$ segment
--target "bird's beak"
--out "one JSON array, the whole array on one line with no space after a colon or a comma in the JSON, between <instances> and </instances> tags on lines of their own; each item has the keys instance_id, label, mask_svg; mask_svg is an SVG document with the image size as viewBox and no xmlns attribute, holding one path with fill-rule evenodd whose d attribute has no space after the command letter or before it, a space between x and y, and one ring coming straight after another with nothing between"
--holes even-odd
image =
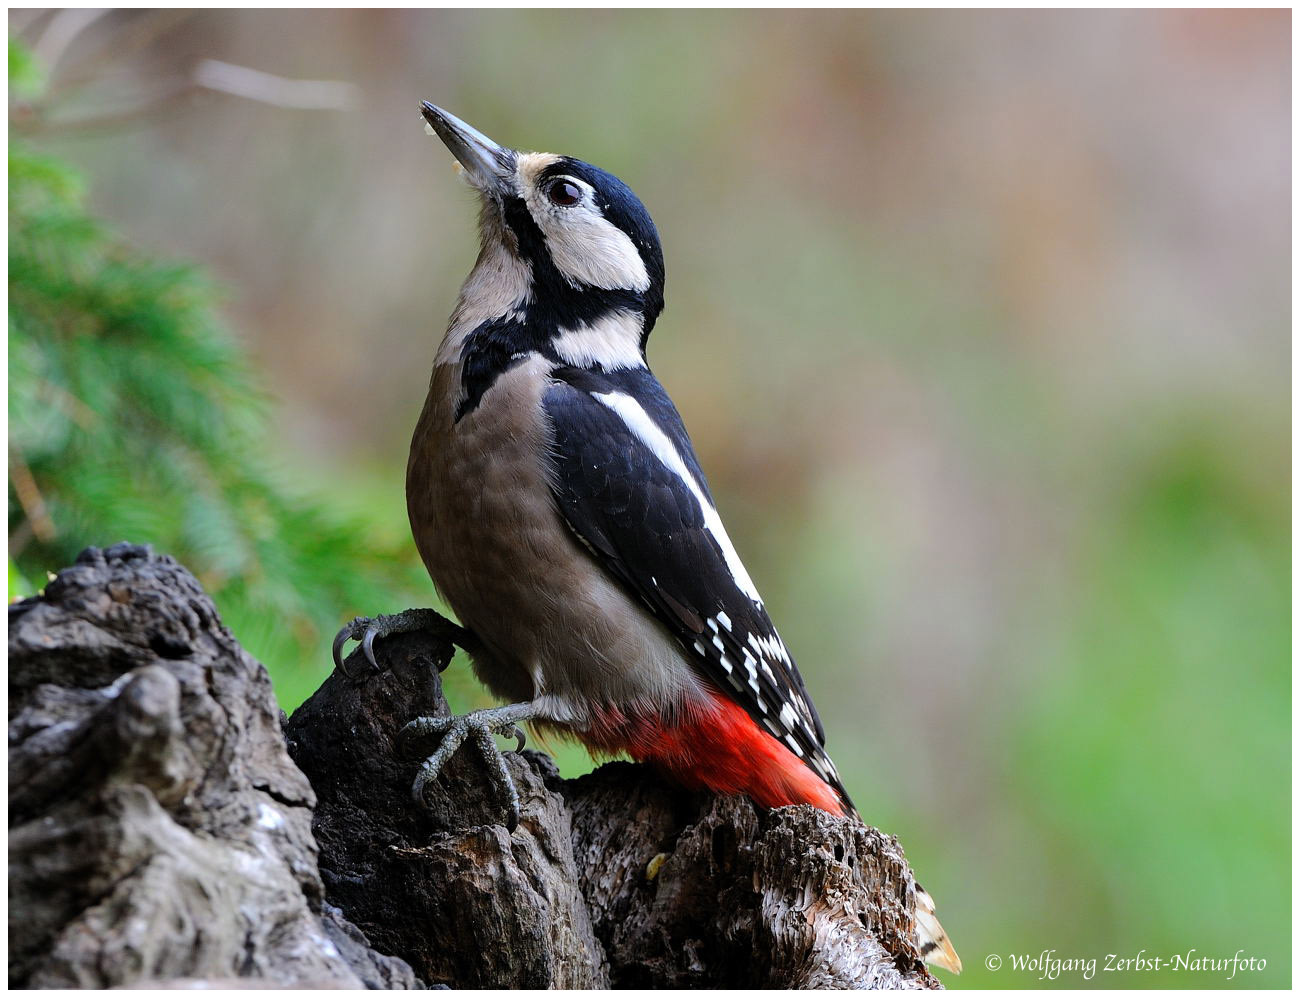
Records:
<instances>
[{"instance_id":1,"label":"bird's beak","mask_svg":"<svg viewBox=\"0 0 1300 998\"><path fill-rule=\"evenodd\" d=\"M485 193L501 191L509 177L513 175L515 163L515 151L499 145L463 121L425 100L422 104L422 114L429 125L464 169L467 178L473 186Z\"/></svg>"}]
</instances>

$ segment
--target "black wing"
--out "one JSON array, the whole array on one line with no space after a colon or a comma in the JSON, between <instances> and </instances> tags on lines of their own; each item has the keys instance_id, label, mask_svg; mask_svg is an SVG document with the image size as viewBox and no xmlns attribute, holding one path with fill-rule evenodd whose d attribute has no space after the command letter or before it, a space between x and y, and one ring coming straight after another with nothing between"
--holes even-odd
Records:
<instances>
[{"instance_id":1,"label":"black wing","mask_svg":"<svg viewBox=\"0 0 1300 998\"><path fill-rule=\"evenodd\" d=\"M644 368L605 373L565 367L556 370L541 402L554 427L553 488L559 508L572 529L600 561L674 633L712 683L735 699L754 719L843 794L837 772L823 748L824 732L797 668L774 627L722 527L679 414L658 381Z\"/></svg>"}]
</instances>

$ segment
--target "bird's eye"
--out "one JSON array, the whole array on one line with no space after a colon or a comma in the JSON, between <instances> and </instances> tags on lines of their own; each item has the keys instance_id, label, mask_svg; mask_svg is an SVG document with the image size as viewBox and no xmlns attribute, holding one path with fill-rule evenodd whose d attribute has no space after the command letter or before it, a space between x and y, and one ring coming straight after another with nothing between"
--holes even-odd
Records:
<instances>
[{"instance_id":1,"label":"bird's eye","mask_svg":"<svg viewBox=\"0 0 1300 998\"><path fill-rule=\"evenodd\" d=\"M580 188L570 180L562 179L557 179L548 186L546 193L552 203L561 207L571 207L575 205L581 200L582 192Z\"/></svg>"}]
</instances>

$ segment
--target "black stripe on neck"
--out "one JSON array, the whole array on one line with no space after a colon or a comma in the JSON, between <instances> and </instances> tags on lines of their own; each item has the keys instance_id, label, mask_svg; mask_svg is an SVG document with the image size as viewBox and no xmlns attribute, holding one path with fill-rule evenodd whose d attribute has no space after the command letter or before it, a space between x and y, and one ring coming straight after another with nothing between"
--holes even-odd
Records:
<instances>
[{"instance_id":1,"label":"black stripe on neck","mask_svg":"<svg viewBox=\"0 0 1300 998\"><path fill-rule=\"evenodd\" d=\"M533 352L556 362L562 362L552 343L560 331L591 325L613 312L628 312L642 317L640 348L643 355L649 334L662 307L662 277L644 293L631 290L576 286L563 276L551 259L543 235L520 197L505 197L502 207L504 219L515 237L519 254L530 264L532 283L529 303L507 316L485 321L467 336L461 354L461 380L462 398L455 411L456 422L475 409L497 379Z\"/></svg>"},{"instance_id":2,"label":"black stripe on neck","mask_svg":"<svg viewBox=\"0 0 1300 998\"><path fill-rule=\"evenodd\" d=\"M532 301L527 309L529 321L558 328L591 323L615 309L639 313L644 317L642 347L662 305L662 290L653 286L644 293L628 289L605 289L584 285L576 288L556 267L545 244L545 238L520 197L505 197L503 204L503 217L515 236L519 253L532 265Z\"/></svg>"},{"instance_id":3,"label":"black stripe on neck","mask_svg":"<svg viewBox=\"0 0 1300 998\"><path fill-rule=\"evenodd\" d=\"M554 345L561 330L573 329L576 325L559 325L553 311L530 305L521 316L517 313L485 321L473 330L465 339L460 355L461 367L460 377L461 397L454 416L456 422L478 407L484 395L501 376L534 353L573 370L572 363L561 356ZM586 324L624 306L620 304L610 304L590 312L592 319L584 319L580 324ZM586 368L593 372L605 372L606 368L597 362ZM644 361L644 336L641 343L642 360Z\"/></svg>"},{"instance_id":4,"label":"black stripe on neck","mask_svg":"<svg viewBox=\"0 0 1300 998\"><path fill-rule=\"evenodd\" d=\"M455 422L459 422L464 416L476 409L485 394L500 376L521 362L532 352L549 353L550 349L550 337L521 320L502 317L484 322L467 337L462 348L460 381L461 398L454 415Z\"/></svg>"}]
</instances>

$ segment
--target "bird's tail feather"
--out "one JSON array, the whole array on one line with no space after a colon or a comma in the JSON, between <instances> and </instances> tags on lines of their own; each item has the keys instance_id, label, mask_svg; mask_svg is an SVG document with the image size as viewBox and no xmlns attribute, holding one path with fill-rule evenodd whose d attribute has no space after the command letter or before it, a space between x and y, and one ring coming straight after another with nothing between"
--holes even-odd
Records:
<instances>
[{"instance_id":1,"label":"bird's tail feather","mask_svg":"<svg viewBox=\"0 0 1300 998\"><path fill-rule=\"evenodd\" d=\"M942 968L956 974L960 974L962 967L961 961L945 931L937 918L933 898L917 883L915 893L916 902L915 913L916 930L922 956L926 962Z\"/></svg>"}]
</instances>

